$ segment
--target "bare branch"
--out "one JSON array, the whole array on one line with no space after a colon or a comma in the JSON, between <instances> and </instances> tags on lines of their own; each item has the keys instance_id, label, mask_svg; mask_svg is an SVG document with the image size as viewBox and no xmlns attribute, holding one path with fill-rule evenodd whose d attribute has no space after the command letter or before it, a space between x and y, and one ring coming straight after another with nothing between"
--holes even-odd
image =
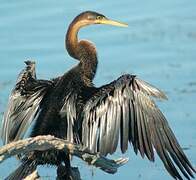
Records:
<instances>
[{"instance_id":1,"label":"bare branch","mask_svg":"<svg viewBox=\"0 0 196 180\"><path fill-rule=\"evenodd\" d=\"M39 176L37 172L37 170L35 170L35 171L25 178L24 180L40 180Z\"/></svg>"},{"instance_id":2,"label":"bare branch","mask_svg":"<svg viewBox=\"0 0 196 180\"><path fill-rule=\"evenodd\" d=\"M0 163L1 163L8 158L20 154L27 154L35 150L42 151L54 149L61 150L65 151L65 152L78 157L89 164L101 169L102 170L108 173L116 173L118 168L126 163L129 160L126 158L121 158L116 160L112 160L98 154L89 152L88 149L82 147L78 145L73 144L65 140L57 138L53 136L47 135L49 136L38 136L33 138L29 138L10 143L0 148Z\"/></svg>"}]
</instances>

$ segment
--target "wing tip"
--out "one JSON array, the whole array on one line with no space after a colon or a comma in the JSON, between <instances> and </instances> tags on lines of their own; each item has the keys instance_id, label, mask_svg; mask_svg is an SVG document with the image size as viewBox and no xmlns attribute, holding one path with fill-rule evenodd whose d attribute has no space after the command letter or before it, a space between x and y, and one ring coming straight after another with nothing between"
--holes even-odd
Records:
<instances>
[{"instance_id":1,"label":"wing tip","mask_svg":"<svg viewBox=\"0 0 196 180\"><path fill-rule=\"evenodd\" d=\"M142 90L143 92L149 95L159 99L162 100L168 100L168 98L166 94L164 92L153 85L150 84L134 76L134 78L136 82Z\"/></svg>"},{"instance_id":2,"label":"wing tip","mask_svg":"<svg viewBox=\"0 0 196 180\"><path fill-rule=\"evenodd\" d=\"M31 65L35 65L35 61L33 60L27 60L23 62L28 66Z\"/></svg>"}]
</instances>

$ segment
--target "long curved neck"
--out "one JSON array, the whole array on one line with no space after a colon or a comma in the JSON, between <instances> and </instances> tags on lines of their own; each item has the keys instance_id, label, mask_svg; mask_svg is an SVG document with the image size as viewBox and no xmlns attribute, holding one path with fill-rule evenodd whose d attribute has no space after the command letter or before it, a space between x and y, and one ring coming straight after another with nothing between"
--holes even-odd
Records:
<instances>
[{"instance_id":1,"label":"long curved neck","mask_svg":"<svg viewBox=\"0 0 196 180\"><path fill-rule=\"evenodd\" d=\"M98 60L97 61L97 56L96 49L94 45L88 41L83 40L79 41L78 40L78 32L81 27L85 26L85 21L79 21L74 20L70 25L68 31L66 35L66 48L70 56L80 61L79 67L80 65L81 69L81 76L85 82L86 81L89 85L89 83L91 84L96 72Z\"/></svg>"},{"instance_id":2,"label":"long curved neck","mask_svg":"<svg viewBox=\"0 0 196 180\"><path fill-rule=\"evenodd\" d=\"M76 59L78 59L78 37L77 37L79 29L80 29L80 24L78 23L74 23L74 20L70 25L67 32L65 41L66 47L67 50L70 56Z\"/></svg>"}]
</instances>

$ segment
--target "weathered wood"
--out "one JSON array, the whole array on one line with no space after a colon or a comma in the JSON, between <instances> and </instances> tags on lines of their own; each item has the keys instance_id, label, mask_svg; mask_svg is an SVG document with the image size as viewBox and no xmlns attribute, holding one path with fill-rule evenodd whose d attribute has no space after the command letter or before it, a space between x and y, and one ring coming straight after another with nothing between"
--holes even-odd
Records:
<instances>
[{"instance_id":1,"label":"weathered wood","mask_svg":"<svg viewBox=\"0 0 196 180\"><path fill-rule=\"evenodd\" d=\"M27 176L24 180L40 180L40 178L36 169L34 172Z\"/></svg>"},{"instance_id":2,"label":"weathered wood","mask_svg":"<svg viewBox=\"0 0 196 180\"><path fill-rule=\"evenodd\" d=\"M88 149L81 147L83 146L73 144L65 140L57 138L53 136L47 135L49 136L39 136L22 140L17 141L6 145L0 148L0 163L1 163L8 158L12 157L10 156L15 156L19 154L27 154L31 152L36 150L41 151L49 150L53 149L62 150L69 154L73 156L77 156L78 157L89 164L90 165L94 166L106 172L111 174L116 173L118 168L126 163L129 160L126 158L121 158L116 160L112 160L100 155L101 154L95 153L91 153Z\"/></svg>"}]
</instances>

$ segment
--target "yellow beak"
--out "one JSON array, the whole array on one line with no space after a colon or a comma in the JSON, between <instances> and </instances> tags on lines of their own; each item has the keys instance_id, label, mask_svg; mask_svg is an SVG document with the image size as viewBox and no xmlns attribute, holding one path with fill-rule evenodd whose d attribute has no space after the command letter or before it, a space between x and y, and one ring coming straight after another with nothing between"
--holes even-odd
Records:
<instances>
[{"instance_id":1,"label":"yellow beak","mask_svg":"<svg viewBox=\"0 0 196 180\"><path fill-rule=\"evenodd\" d=\"M103 19L97 20L97 23L101 24L105 24L115 26L124 27L128 27L128 24L116 21L105 18Z\"/></svg>"}]
</instances>

